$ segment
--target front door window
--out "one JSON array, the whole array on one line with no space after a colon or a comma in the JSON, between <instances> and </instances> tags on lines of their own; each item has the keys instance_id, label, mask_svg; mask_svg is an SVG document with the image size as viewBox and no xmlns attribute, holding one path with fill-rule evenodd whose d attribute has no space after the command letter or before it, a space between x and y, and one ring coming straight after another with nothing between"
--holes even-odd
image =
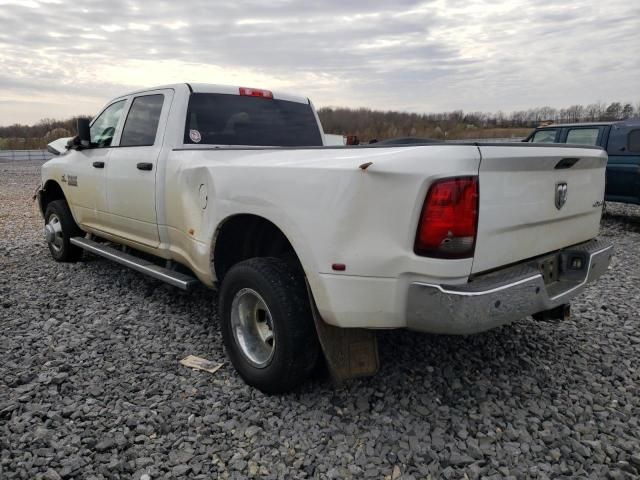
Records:
<instances>
[{"instance_id":1,"label":"front door window","mask_svg":"<svg viewBox=\"0 0 640 480\"><path fill-rule=\"evenodd\" d=\"M533 143L554 143L556 137L557 129L548 129L544 130L540 130L535 133L531 141Z\"/></svg>"},{"instance_id":2,"label":"front door window","mask_svg":"<svg viewBox=\"0 0 640 480\"><path fill-rule=\"evenodd\" d=\"M91 146L95 148L103 148L111 146L112 141L115 134L116 128L121 117L125 103L125 99L112 104L103 111L100 115L93 123L90 128L90 132Z\"/></svg>"}]
</instances>

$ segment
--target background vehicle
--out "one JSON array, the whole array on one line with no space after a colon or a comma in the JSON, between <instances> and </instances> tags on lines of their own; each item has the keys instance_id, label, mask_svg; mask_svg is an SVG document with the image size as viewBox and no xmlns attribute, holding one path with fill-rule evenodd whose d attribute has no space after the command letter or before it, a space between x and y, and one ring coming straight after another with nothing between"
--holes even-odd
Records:
<instances>
[{"instance_id":1,"label":"background vehicle","mask_svg":"<svg viewBox=\"0 0 640 480\"><path fill-rule=\"evenodd\" d=\"M584 123L550 125L536 128L524 141L534 143L560 143L602 146L608 153L608 163L606 171L606 181L605 200L611 201L640 204L640 119L631 119L619 122Z\"/></svg>"},{"instance_id":2,"label":"background vehicle","mask_svg":"<svg viewBox=\"0 0 640 480\"><path fill-rule=\"evenodd\" d=\"M228 356L246 382L268 392L283 392L302 382L317 362L321 348L336 379L375 373L379 363L374 328L406 328L433 333L474 334L541 311L562 317L571 298L608 269L612 247L595 238L599 232L606 153L597 147L541 146L521 144L426 144L347 147L325 147L323 130L308 98L240 87L179 84L131 93L110 101L90 126L79 123L79 134L65 150L59 140L50 147L61 154L44 165L38 197L45 220L44 233L54 259L61 261L77 260L83 248L186 290L198 281L220 290L219 317ZM135 252L151 254L156 262L141 259ZM186 267L189 273L174 270L176 263Z\"/></svg>"}]
</instances>

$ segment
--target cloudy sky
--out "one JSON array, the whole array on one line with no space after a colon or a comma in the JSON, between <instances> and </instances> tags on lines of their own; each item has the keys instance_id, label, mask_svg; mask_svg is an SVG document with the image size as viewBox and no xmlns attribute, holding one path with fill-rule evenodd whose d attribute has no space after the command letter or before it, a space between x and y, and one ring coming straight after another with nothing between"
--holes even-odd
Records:
<instances>
[{"instance_id":1,"label":"cloudy sky","mask_svg":"<svg viewBox=\"0 0 640 480\"><path fill-rule=\"evenodd\" d=\"M271 0L189 1L0 0L0 125L34 122L44 117L64 118L77 114L94 114L107 99L135 88L184 81L218 83L286 90L310 96L317 106L346 106L426 112L459 110L508 111L546 105L561 107L576 103L616 100L640 103L640 2L628 0L517 0L501 1L447 0L410 1L342 0L310 1Z\"/></svg>"}]
</instances>

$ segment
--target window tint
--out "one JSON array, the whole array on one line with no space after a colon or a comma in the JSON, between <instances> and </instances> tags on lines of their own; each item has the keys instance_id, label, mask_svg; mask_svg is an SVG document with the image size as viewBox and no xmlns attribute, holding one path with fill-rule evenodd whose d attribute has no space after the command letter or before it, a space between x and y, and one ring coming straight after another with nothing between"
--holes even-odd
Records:
<instances>
[{"instance_id":1,"label":"window tint","mask_svg":"<svg viewBox=\"0 0 640 480\"><path fill-rule=\"evenodd\" d=\"M194 93L190 98L184 137L184 144L209 144L259 146L322 146L322 140L317 122L309 103L303 103L238 95Z\"/></svg>"},{"instance_id":2,"label":"window tint","mask_svg":"<svg viewBox=\"0 0 640 480\"><path fill-rule=\"evenodd\" d=\"M129 146L149 146L155 143L156 134L160 116L164 100L164 95L160 94L151 95L136 97L133 101L126 120L120 143L120 147Z\"/></svg>"},{"instance_id":3,"label":"window tint","mask_svg":"<svg viewBox=\"0 0 640 480\"><path fill-rule=\"evenodd\" d=\"M540 130L535 133L531 141L531 142L536 143L554 143L556 135L557 129L548 129L546 130Z\"/></svg>"},{"instance_id":4,"label":"window tint","mask_svg":"<svg viewBox=\"0 0 640 480\"><path fill-rule=\"evenodd\" d=\"M627 144L627 149L629 152L640 153L640 129L636 129L629 132Z\"/></svg>"},{"instance_id":5,"label":"window tint","mask_svg":"<svg viewBox=\"0 0 640 480\"><path fill-rule=\"evenodd\" d=\"M568 144L595 145L597 144L597 141L599 132L599 128L581 128L577 129L570 129L567 135L566 142Z\"/></svg>"},{"instance_id":6,"label":"window tint","mask_svg":"<svg viewBox=\"0 0 640 480\"><path fill-rule=\"evenodd\" d=\"M92 124L90 128L90 139L92 147L102 148L110 146L112 141L125 104L125 99L112 104L103 111L100 115Z\"/></svg>"}]
</instances>

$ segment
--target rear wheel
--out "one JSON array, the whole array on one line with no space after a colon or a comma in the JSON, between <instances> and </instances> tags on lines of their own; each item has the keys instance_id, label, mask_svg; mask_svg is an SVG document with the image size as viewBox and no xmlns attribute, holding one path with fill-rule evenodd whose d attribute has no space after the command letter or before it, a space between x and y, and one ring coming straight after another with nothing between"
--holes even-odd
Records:
<instances>
[{"instance_id":1,"label":"rear wheel","mask_svg":"<svg viewBox=\"0 0 640 480\"><path fill-rule=\"evenodd\" d=\"M284 393L304 382L316 364L320 351L303 276L291 263L277 258L254 258L239 263L232 267L223 280L220 292L220 314L221 328L228 357L245 382L267 393Z\"/></svg>"},{"instance_id":2,"label":"rear wheel","mask_svg":"<svg viewBox=\"0 0 640 480\"><path fill-rule=\"evenodd\" d=\"M70 262L78 260L82 254L82 249L70 243L70 238L76 236L81 236L83 233L76 224L65 200L56 200L48 203L45 213L45 220L44 235L52 256L56 261L63 262Z\"/></svg>"}]
</instances>

